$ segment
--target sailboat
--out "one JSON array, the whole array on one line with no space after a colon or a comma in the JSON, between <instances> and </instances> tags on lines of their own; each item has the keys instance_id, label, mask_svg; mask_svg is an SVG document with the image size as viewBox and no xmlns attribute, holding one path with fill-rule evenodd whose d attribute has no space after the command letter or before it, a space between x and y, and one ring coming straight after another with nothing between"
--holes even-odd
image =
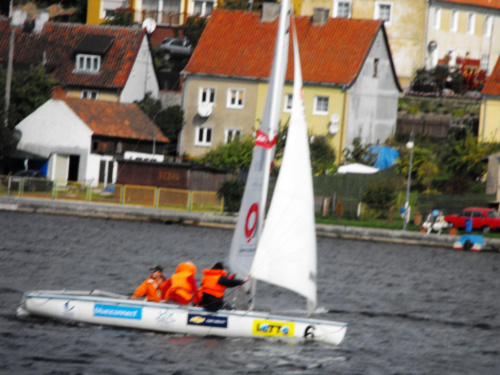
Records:
<instances>
[{"instance_id":1,"label":"sailboat","mask_svg":"<svg viewBox=\"0 0 500 375\"><path fill-rule=\"evenodd\" d=\"M250 287L241 296L248 296L249 310L220 310L216 312L208 312L201 308L132 300L128 297L103 291L33 291L25 293L18 311L18 315L35 315L87 323L183 334L276 339L288 341L313 340L336 345L342 341L348 328L346 323L311 318L317 304L316 295L316 241L314 215L314 201L307 131L302 94L302 78L296 34L293 35L294 57L294 80L292 110L285 149L271 203L266 217L264 217L270 172L279 125L279 119L288 55L290 28L290 9L289 0L281 0L281 6L273 66L261 125L256 137L251 164L240 211L227 261L230 269L240 277L251 275ZM306 298L308 315L298 315L293 316L253 311L253 304L257 287L257 280L286 288Z\"/></svg>"}]
</instances>

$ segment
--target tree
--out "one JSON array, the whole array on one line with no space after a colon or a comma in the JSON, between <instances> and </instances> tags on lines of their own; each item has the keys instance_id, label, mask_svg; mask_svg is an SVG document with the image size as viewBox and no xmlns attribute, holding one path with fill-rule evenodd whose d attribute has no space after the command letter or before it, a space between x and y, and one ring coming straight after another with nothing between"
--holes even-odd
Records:
<instances>
[{"instance_id":1,"label":"tree","mask_svg":"<svg viewBox=\"0 0 500 375\"><path fill-rule=\"evenodd\" d=\"M160 99L154 99L149 92L143 100L136 103L141 109L159 128L162 132L170 141L167 154L172 155L176 155L177 143L179 134L182 129L184 122L184 114L180 106L173 106L163 109L162 104Z\"/></svg>"},{"instance_id":2,"label":"tree","mask_svg":"<svg viewBox=\"0 0 500 375\"><path fill-rule=\"evenodd\" d=\"M5 171L7 161L16 148L18 140L13 137L15 126L45 102L51 98L54 82L53 78L45 73L43 65L29 69L29 71L13 72L8 119L8 128L4 128L5 110L5 100L0 107L1 122L0 137L0 174ZM4 70L0 70L0 97L5 98L6 73Z\"/></svg>"},{"instance_id":3,"label":"tree","mask_svg":"<svg viewBox=\"0 0 500 375\"><path fill-rule=\"evenodd\" d=\"M116 12L113 17L104 21L103 24L105 26L130 26L134 24L133 15L133 11L126 9L116 9Z\"/></svg>"},{"instance_id":4,"label":"tree","mask_svg":"<svg viewBox=\"0 0 500 375\"><path fill-rule=\"evenodd\" d=\"M324 174L328 171L332 170L336 159L335 152L331 145L328 142L326 137L314 136L310 144L311 165L313 174L318 175Z\"/></svg>"},{"instance_id":5,"label":"tree","mask_svg":"<svg viewBox=\"0 0 500 375\"><path fill-rule=\"evenodd\" d=\"M354 163L359 163L367 165L372 166L374 165L377 159L377 155L373 154L370 150L370 146L361 144L361 137L355 137L353 140L351 149L347 148L343 151L345 163L347 164Z\"/></svg>"},{"instance_id":6,"label":"tree","mask_svg":"<svg viewBox=\"0 0 500 375\"><path fill-rule=\"evenodd\" d=\"M431 150L414 146L413 152L412 169L411 171L413 187L422 190L430 190L432 183L439 173L439 169L437 165L436 155ZM405 148L396 162L396 173L404 178L407 178L408 174L410 154L410 150L406 149Z\"/></svg>"},{"instance_id":7,"label":"tree","mask_svg":"<svg viewBox=\"0 0 500 375\"><path fill-rule=\"evenodd\" d=\"M466 139L460 139L452 140L446 149L441 163L455 176L459 176L459 179L466 179L470 181L475 181L484 175L487 168L487 164L485 161L487 156L495 152L499 149L499 145L495 143L488 143L478 142L476 137L469 132L465 138Z\"/></svg>"},{"instance_id":8,"label":"tree","mask_svg":"<svg viewBox=\"0 0 500 375\"><path fill-rule=\"evenodd\" d=\"M241 140L235 140L232 142L225 144L221 144L196 160L197 163L214 167L223 168L233 171L247 170L249 169L253 151L254 141L252 137L248 137Z\"/></svg>"},{"instance_id":9,"label":"tree","mask_svg":"<svg viewBox=\"0 0 500 375\"><path fill-rule=\"evenodd\" d=\"M206 17L195 16L191 16L187 18L186 22L183 27L183 34L189 41L193 47L194 50L205 28L208 21Z\"/></svg>"}]
</instances>

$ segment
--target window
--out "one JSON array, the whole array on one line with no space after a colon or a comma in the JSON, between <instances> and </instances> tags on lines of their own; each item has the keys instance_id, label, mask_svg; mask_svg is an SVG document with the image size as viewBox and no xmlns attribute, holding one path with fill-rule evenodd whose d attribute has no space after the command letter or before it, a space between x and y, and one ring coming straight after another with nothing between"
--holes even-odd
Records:
<instances>
[{"instance_id":1,"label":"window","mask_svg":"<svg viewBox=\"0 0 500 375\"><path fill-rule=\"evenodd\" d=\"M489 62L489 55L487 54L483 54L481 57L480 65L480 69L483 70L487 71L488 70Z\"/></svg>"},{"instance_id":2,"label":"window","mask_svg":"<svg viewBox=\"0 0 500 375\"><path fill-rule=\"evenodd\" d=\"M334 14L336 17L343 18L350 18L351 14L351 1L346 1L336 0L334 6Z\"/></svg>"},{"instance_id":3,"label":"window","mask_svg":"<svg viewBox=\"0 0 500 375\"><path fill-rule=\"evenodd\" d=\"M228 129L230 128L226 129L224 134L225 138L224 139L224 143L230 143L236 140L240 140L241 134L241 130L237 129Z\"/></svg>"},{"instance_id":4,"label":"window","mask_svg":"<svg viewBox=\"0 0 500 375\"><path fill-rule=\"evenodd\" d=\"M377 58L374 59L373 72L373 78L376 78L378 75L378 73L379 59Z\"/></svg>"},{"instance_id":5,"label":"window","mask_svg":"<svg viewBox=\"0 0 500 375\"><path fill-rule=\"evenodd\" d=\"M284 105L283 112L290 113L292 109L292 105L293 95L291 94L285 94L284 101Z\"/></svg>"},{"instance_id":6,"label":"window","mask_svg":"<svg viewBox=\"0 0 500 375\"><path fill-rule=\"evenodd\" d=\"M200 88L199 97L199 104L214 104L215 102L215 88L202 87Z\"/></svg>"},{"instance_id":7,"label":"window","mask_svg":"<svg viewBox=\"0 0 500 375\"><path fill-rule=\"evenodd\" d=\"M315 96L314 98L313 113L315 115L327 115L328 113L329 99L328 97L319 96Z\"/></svg>"},{"instance_id":8,"label":"window","mask_svg":"<svg viewBox=\"0 0 500 375\"><path fill-rule=\"evenodd\" d=\"M486 15L484 25L484 30L483 32L485 37L491 37L492 33L493 20L493 16L491 15Z\"/></svg>"},{"instance_id":9,"label":"window","mask_svg":"<svg viewBox=\"0 0 500 375\"><path fill-rule=\"evenodd\" d=\"M456 33L458 28L458 11L456 10L452 10L451 13L451 19L450 28L450 32Z\"/></svg>"},{"instance_id":10,"label":"window","mask_svg":"<svg viewBox=\"0 0 500 375\"><path fill-rule=\"evenodd\" d=\"M123 142L119 141L117 141L116 146L116 150L115 148L116 153L122 153L123 149Z\"/></svg>"},{"instance_id":11,"label":"window","mask_svg":"<svg viewBox=\"0 0 500 375\"><path fill-rule=\"evenodd\" d=\"M96 100L98 97L98 91L92 90L82 90L81 94L81 98L83 99L87 99Z\"/></svg>"},{"instance_id":12,"label":"window","mask_svg":"<svg viewBox=\"0 0 500 375\"><path fill-rule=\"evenodd\" d=\"M214 3L211 1L195 1L194 4L194 8L193 15L207 16L211 14L214 8Z\"/></svg>"},{"instance_id":13,"label":"window","mask_svg":"<svg viewBox=\"0 0 500 375\"><path fill-rule=\"evenodd\" d=\"M468 14L467 33L467 34L472 35L474 35L475 29L475 13L471 12Z\"/></svg>"},{"instance_id":14,"label":"window","mask_svg":"<svg viewBox=\"0 0 500 375\"><path fill-rule=\"evenodd\" d=\"M434 29L439 30L440 29L441 21L441 8L437 7L438 8L435 8L434 18L434 22L433 27Z\"/></svg>"},{"instance_id":15,"label":"window","mask_svg":"<svg viewBox=\"0 0 500 375\"><path fill-rule=\"evenodd\" d=\"M211 127L201 126L197 126L196 129L195 141L195 145L200 146L211 146L212 140L212 129Z\"/></svg>"},{"instance_id":16,"label":"window","mask_svg":"<svg viewBox=\"0 0 500 375\"><path fill-rule=\"evenodd\" d=\"M227 102L227 107L230 108L243 108L244 104L244 90L236 89L228 89Z\"/></svg>"},{"instance_id":17,"label":"window","mask_svg":"<svg viewBox=\"0 0 500 375\"><path fill-rule=\"evenodd\" d=\"M77 54L76 59L76 69L77 71L86 72L98 72L100 69L101 61L101 57L97 55L93 55Z\"/></svg>"},{"instance_id":18,"label":"window","mask_svg":"<svg viewBox=\"0 0 500 375\"><path fill-rule=\"evenodd\" d=\"M390 26L392 21L392 3L390 2L378 2L378 0L375 4L375 14L374 18L376 19L383 20L385 25L386 26Z\"/></svg>"}]
</instances>

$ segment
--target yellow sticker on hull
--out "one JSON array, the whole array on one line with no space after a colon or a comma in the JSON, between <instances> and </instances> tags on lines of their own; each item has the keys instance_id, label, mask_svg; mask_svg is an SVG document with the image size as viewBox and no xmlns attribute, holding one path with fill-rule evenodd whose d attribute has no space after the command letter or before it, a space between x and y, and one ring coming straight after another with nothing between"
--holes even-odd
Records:
<instances>
[{"instance_id":1,"label":"yellow sticker on hull","mask_svg":"<svg viewBox=\"0 0 500 375\"><path fill-rule=\"evenodd\" d=\"M294 334L294 323L266 320L259 320L255 319L253 324L252 334L261 336L284 337L292 337Z\"/></svg>"}]
</instances>

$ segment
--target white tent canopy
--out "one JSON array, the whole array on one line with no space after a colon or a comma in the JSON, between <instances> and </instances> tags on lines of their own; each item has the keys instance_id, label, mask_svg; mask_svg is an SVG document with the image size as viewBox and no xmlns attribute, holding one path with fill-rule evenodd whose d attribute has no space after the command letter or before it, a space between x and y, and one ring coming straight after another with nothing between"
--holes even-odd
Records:
<instances>
[{"instance_id":1,"label":"white tent canopy","mask_svg":"<svg viewBox=\"0 0 500 375\"><path fill-rule=\"evenodd\" d=\"M380 170L377 168L357 163L347 165L343 165L338 168L337 173L342 174L350 173L363 174L372 174L377 172Z\"/></svg>"}]
</instances>

